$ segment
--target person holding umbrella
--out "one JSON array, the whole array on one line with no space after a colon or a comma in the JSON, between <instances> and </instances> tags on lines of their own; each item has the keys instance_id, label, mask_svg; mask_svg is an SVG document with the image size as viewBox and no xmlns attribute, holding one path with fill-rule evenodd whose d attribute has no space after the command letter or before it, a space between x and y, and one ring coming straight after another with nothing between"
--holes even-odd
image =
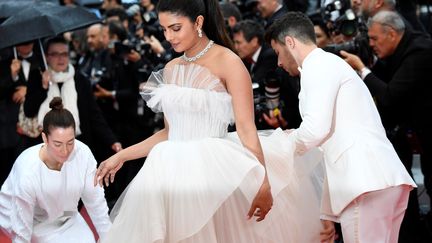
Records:
<instances>
[{"instance_id":1,"label":"person holding umbrella","mask_svg":"<svg viewBox=\"0 0 432 243\"><path fill-rule=\"evenodd\" d=\"M28 84L26 100L24 104L27 116L33 117L37 116L40 126L44 116L49 110L49 102L53 97L58 96L62 97L66 108L74 115L76 126L76 130L77 138L86 144L91 148L94 149L96 145L96 138L103 144L110 147L115 153L123 148L108 125L95 101L89 81L84 78L83 75L75 71L74 67L69 63L69 50L67 42L61 37L55 37L47 41L45 54L47 59L48 70L44 72L42 80L38 82L32 82Z\"/></svg>"},{"instance_id":2,"label":"person holding umbrella","mask_svg":"<svg viewBox=\"0 0 432 243\"><path fill-rule=\"evenodd\" d=\"M38 53L38 49L34 50L34 42L31 41L19 44L9 49L13 51L13 55L0 61L0 77L1 81L0 108L0 112L3 116L0 120L0 154L2 154L0 161L1 168L0 173L0 186L4 182L17 156L25 149L41 142L39 129L36 125L33 130L29 123L32 120L25 117L23 106L27 89L27 83L31 80L41 79L41 62L40 53Z\"/></svg>"}]
</instances>

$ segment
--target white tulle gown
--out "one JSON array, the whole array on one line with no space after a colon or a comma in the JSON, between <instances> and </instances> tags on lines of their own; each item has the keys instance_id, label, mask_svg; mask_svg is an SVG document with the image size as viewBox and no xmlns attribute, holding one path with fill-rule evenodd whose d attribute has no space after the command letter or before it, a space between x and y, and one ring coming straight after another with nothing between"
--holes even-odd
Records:
<instances>
[{"instance_id":1,"label":"white tulle gown","mask_svg":"<svg viewBox=\"0 0 432 243\"><path fill-rule=\"evenodd\" d=\"M150 152L143 167L128 187L113 210L115 217L112 228L102 242L146 243L151 242L247 243L264 242L272 243L307 242L319 242L319 232L321 225L319 218L319 197L321 185L322 171L319 161L321 154L317 151L312 151L300 158L295 159L291 152L291 146L284 131L277 130L266 136L260 136L274 199L274 205L264 221L258 223L254 220L247 220L247 212L263 180L264 168L260 163L241 143L235 133L227 134L227 126L234 121L231 97L220 80L203 67L195 64L181 65L177 64L172 68L153 73L146 85L143 96L147 103L154 111L162 111L169 124L168 140L157 144Z\"/></svg>"}]
</instances>

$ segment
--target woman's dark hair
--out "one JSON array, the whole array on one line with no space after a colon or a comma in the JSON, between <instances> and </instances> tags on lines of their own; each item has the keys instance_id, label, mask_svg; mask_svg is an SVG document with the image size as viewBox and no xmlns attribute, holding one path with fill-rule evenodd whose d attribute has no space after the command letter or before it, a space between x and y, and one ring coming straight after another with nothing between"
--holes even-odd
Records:
<instances>
[{"instance_id":1,"label":"woman's dark hair","mask_svg":"<svg viewBox=\"0 0 432 243\"><path fill-rule=\"evenodd\" d=\"M48 112L45 116L43 120L43 132L47 135L49 135L51 130L54 128L66 128L73 127L74 131L76 130L75 123L75 121L71 112L66 109L63 108L62 98L58 97L54 97L51 101L49 105L49 106L52 110Z\"/></svg>"},{"instance_id":2,"label":"woman's dark hair","mask_svg":"<svg viewBox=\"0 0 432 243\"><path fill-rule=\"evenodd\" d=\"M63 44L67 46L69 45L68 41L62 36L57 36L46 40L44 43L44 50L47 55L49 49L51 45L58 44Z\"/></svg>"},{"instance_id":3,"label":"woman's dark hair","mask_svg":"<svg viewBox=\"0 0 432 243\"><path fill-rule=\"evenodd\" d=\"M187 17L194 23L196 19L201 14L204 18L203 30L208 37L216 43L220 45L224 46L234 51L231 39L227 33L225 27L224 19L221 12L218 1L216 0L159 0L157 7L157 12L168 12L179 15Z\"/></svg>"}]
</instances>

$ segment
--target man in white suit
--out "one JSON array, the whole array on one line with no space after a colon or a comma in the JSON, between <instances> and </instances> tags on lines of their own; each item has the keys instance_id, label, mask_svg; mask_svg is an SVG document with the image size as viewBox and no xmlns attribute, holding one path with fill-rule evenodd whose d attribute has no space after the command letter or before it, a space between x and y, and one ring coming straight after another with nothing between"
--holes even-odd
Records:
<instances>
[{"instance_id":1,"label":"man in white suit","mask_svg":"<svg viewBox=\"0 0 432 243\"><path fill-rule=\"evenodd\" d=\"M266 38L278 55L278 65L288 72L294 72L297 67L300 71L301 81L301 90L299 94L299 108L303 120L299 128L289 133L288 138L296 142L296 154L301 155L313 147L319 147L323 152L326 170L326 179L322 196L321 217L324 227L321 236L323 242L330 241L335 233L332 221L341 223L344 242L393 243L397 242L400 225L407 206L409 191L416 186L401 162L391 144L387 138L374 102L366 86L354 70L342 59L337 56L317 48L315 38L313 24L304 14L297 12L290 12L283 17L275 21L267 31Z\"/></svg>"}]
</instances>

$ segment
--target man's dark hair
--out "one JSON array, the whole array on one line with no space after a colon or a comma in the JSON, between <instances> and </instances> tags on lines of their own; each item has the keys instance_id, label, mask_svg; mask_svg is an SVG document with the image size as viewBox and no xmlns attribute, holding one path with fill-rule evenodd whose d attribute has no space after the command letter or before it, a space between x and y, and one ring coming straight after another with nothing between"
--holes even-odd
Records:
<instances>
[{"instance_id":1,"label":"man's dark hair","mask_svg":"<svg viewBox=\"0 0 432 243\"><path fill-rule=\"evenodd\" d=\"M105 16L107 18L117 16L121 22L128 20L128 16L126 10L125 10L121 8L112 8L107 10L106 9Z\"/></svg>"},{"instance_id":2,"label":"man's dark hair","mask_svg":"<svg viewBox=\"0 0 432 243\"><path fill-rule=\"evenodd\" d=\"M265 36L265 40L270 43L272 39L278 42L283 45L285 45L285 37L289 36L293 37L306 44L311 43L316 44L316 40L313 23L311 21L306 15L300 12L288 12L283 16L279 18L274 22L271 25L267 30Z\"/></svg>"},{"instance_id":3,"label":"man's dark hair","mask_svg":"<svg viewBox=\"0 0 432 243\"><path fill-rule=\"evenodd\" d=\"M264 27L260 24L259 23L252 20L245 20L238 22L233 28L233 33L235 34L240 33L242 32L244 37L247 42L250 42L255 36L258 40L259 44L262 44L264 41Z\"/></svg>"},{"instance_id":4,"label":"man's dark hair","mask_svg":"<svg viewBox=\"0 0 432 243\"><path fill-rule=\"evenodd\" d=\"M115 34L120 41L124 41L128 37L128 33L126 29L119 20L112 20L107 23L108 28L110 37Z\"/></svg>"},{"instance_id":5,"label":"man's dark hair","mask_svg":"<svg viewBox=\"0 0 432 243\"><path fill-rule=\"evenodd\" d=\"M220 2L220 6L222 14L225 19L230 17L233 16L237 21L241 21L242 19L242 15L240 11L236 5L232 3L228 2Z\"/></svg>"}]
</instances>

